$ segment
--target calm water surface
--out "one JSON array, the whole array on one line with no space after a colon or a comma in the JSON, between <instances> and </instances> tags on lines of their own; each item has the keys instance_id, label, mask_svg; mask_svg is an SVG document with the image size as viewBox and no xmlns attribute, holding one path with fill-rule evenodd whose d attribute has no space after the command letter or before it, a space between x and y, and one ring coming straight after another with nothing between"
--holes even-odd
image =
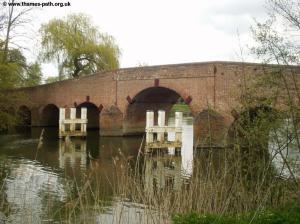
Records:
<instances>
[{"instance_id":1,"label":"calm water surface","mask_svg":"<svg viewBox=\"0 0 300 224\"><path fill-rule=\"evenodd\" d=\"M41 131L41 128L32 128L27 131L8 135L0 135L0 181L2 190L1 201L6 209L0 212L0 221L5 220L9 223L51 223L55 221L49 215L49 207L55 210L64 204L70 192L70 186L74 186L74 182L80 189L86 176L97 174L102 180L99 186L105 193L101 199L109 204L103 208L103 212L90 218L92 223L119 223L120 220L116 220L116 213L122 209L121 223L140 223L144 218L143 210L144 205L121 200L113 194L112 187L117 170L115 164L121 154L135 161L144 138L140 137L99 137L98 131L89 131L86 139L71 139L71 143L59 140L57 128L45 128L42 147L38 150L37 148ZM181 178L188 178L192 175L193 151L193 133L192 120L189 118L184 120L183 133L183 152L181 156L172 148L168 149L169 158L168 165L164 164L160 167L159 162L156 161L156 171L152 170L153 160L145 161L145 182L149 181L147 187L152 188L153 179L163 187L166 181L158 175L160 169L168 170L168 175L174 178L174 188L178 187L175 183L179 183ZM172 140L175 136L171 133L168 138ZM169 124L173 123L175 119L170 119Z\"/></svg>"},{"instance_id":2,"label":"calm water surface","mask_svg":"<svg viewBox=\"0 0 300 224\"><path fill-rule=\"evenodd\" d=\"M98 131L89 131L86 139L72 139L70 143L58 140L58 130L54 128L45 128L42 147L38 150L37 148L41 131L41 128L33 128L22 133L6 135L0 135L0 166L1 208L5 208L0 211L0 224L2 219L9 223L53 223L63 217L53 217L53 212L63 206L67 199L73 186L82 187L87 176L99 175L102 180L98 187L104 192L101 199L105 204L102 211L95 215L89 215L90 223L143 223L147 214L143 213L145 205L124 200L113 194L112 186L114 185L115 177L119 171L116 162L120 159L120 155L132 159L134 164L139 153L143 137L99 137ZM184 181L190 178L193 174L195 155L193 151L193 132L192 119L188 118L184 120L181 155L173 148L169 148L166 156L157 156L150 159L144 158L145 169L143 174L145 182L145 188L152 192L154 182L156 187L162 188L171 182L174 190L179 189ZM282 171L282 162L277 154L274 164L277 169L287 175L286 170ZM274 142L270 141L269 146L270 154L274 153ZM168 136L169 140L174 139L174 133ZM174 119L170 117L169 124L173 123ZM162 169L166 175L161 175ZM204 156L199 160L208 158Z\"/></svg>"}]
</instances>

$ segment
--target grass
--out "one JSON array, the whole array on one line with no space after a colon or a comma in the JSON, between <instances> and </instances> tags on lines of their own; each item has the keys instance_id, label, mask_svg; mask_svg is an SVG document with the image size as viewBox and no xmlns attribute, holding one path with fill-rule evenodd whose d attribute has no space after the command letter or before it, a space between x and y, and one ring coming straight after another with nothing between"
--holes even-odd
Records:
<instances>
[{"instance_id":1,"label":"grass","mask_svg":"<svg viewBox=\"0 0 300 224\"><path fill-rule=\"evenodd\" d=\"M300 203L298 202L280 208L274 209L266 209L256 212L247 213L232 215L208 214L201 214L193 212L185 214L177 214L172 216L172 222L175 224L250 224L248 223L257 224L300 224Z\"/></svg>"}]
</instances>

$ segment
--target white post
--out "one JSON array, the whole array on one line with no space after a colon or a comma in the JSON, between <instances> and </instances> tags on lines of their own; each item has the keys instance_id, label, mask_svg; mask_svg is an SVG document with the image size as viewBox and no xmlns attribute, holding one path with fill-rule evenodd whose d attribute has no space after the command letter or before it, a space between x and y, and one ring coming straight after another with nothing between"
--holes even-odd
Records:
<instances>
[{"instance_id":1,"label":"white post","mask_svg":"<svg viewBox=\"0 0 300 224\"><path fill-rule=\"evenodd\" d=\"M63 137L61 135L64 131L65 133L65 126L64 122L65 118L65 108L59 108L59 137Z\"/></svg>"},{"instance_id":2,"label":"white post","mask_svg":"<svg viewBox=\"0 0 300 224\"><path fill-rule=\"evenodd\" d=\"M147 128L150 128L154 126L154 112L152 111L147 111L146 114L146 139L146 143L150 143L153 142L153 132L149 132L149 130L147 130Z\"/></svg>"},{"instance_id":3,"label":"white post","mask_svg":"<svg viewBox=\"0 0 300 224\"><path fill-rule=\"evenodd\" d=\"M87 108L81 108L81 119L87 119ZM81 132L86 132L87 127L87 123L83 123L82 125L81 123Z\"/></svg>"},{"instance_id":4,"label":"white post","mask_svg":"<svg viewBox=\"0 0 300 224\"><path fill-rule=\"evenodd\" d=\"M158 126L161 127L165 126L165 111L161 110L159 110L158 113ZM164 132L161 132L157 133L157 140L160 142L164 141Z\"/></svg>"},{"instance_id":5,"label":"white post","mask_svg":"<svg viewBox=\"0 0 300 224\"><path fill-rule=\"evenodd\" d=\"M182 112L175 112L175 128L179 128L180 126L182 129L182 121L183 117ZM175 135L175 141L181 141L182 139L181 134L182 136L182 132L176 132Z\"/></svg>"},{"instance_id":6,"label":"white post","mask_svg":"<svg viewBox=\"0 0 300 224\"><path fill-rule=\"evenodd\" d=\"M72 120L76 119L76 108L70 108L70 119ZM70 125L70 131L73 132L75 131L75 123L72 122Z\"/></svg>"}]
</instances>

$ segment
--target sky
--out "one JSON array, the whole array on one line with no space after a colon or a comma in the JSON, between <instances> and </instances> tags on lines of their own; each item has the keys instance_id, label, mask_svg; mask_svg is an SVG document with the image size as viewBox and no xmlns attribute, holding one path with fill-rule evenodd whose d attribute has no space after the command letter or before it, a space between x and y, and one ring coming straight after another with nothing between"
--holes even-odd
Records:
<instances>
[{"instance_id":1,"label":"sky","mask_svg":"<svg viewBox=\"0 0 300 224\"><path fill-rule=\"evenodd\" d=\"M254 19L261 21L265 20L267 16L265 5L265 0L52 0L53 3L58 2L70 2L72 6L66 7L45 7L40 10L36 10L34 16L32 26L34 30L38 30L41 24L46 22L55 17L63 17L70 13L74 13L81 12L89 15L102 32L106 32L114 37L121 50L122 54L120 60L121 67L134 67L142 64L147 65L152 65L197 62L221 60L230 61L242 61L240 52L241 48L243 52L243 59L247 61L255 61L254 57L248 54L247 50L253 42L251 34L250 28L254 23ZM42 66L45 77L57 75L57 70L54 64L44 64ZM37 53L38 45L33 40L30 54L32 59ZM27 0L33 2L47 2L50 0Z\"/></svg>"}]
</instances>

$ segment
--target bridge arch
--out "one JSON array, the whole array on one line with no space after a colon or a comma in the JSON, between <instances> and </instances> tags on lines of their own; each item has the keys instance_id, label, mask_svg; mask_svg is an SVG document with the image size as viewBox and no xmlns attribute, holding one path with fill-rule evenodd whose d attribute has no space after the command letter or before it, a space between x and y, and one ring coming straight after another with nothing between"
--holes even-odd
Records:
<instances>
[{"instance_id":1,"label":"bridge arch","mask_svg":"<svg viewBox=\"0 0 300 224\"><path fill-rule=\"evenodd\" d=\"M184 96L180 95L177 91L166 87L150 87L142 90L137 93L130 101L126 108L123 125L123 135L130 135L143 133L144 131L146 119L146 110L152 110L156 112L161 109L166 111L166 119L168 118L168 114L171 110L172 106L178 102L178 100L184 101ZM188 110L191 110L190 105ZM156 116L154 120L157 120Z\"/></svg>"},{"instance_id":2,"label":"bridge arch","mask_svg":"<svg viewBox=\"0 0 300 224\"><path fill-rule=\"evenodd\" d=\"M100 111L98 107L94 103L90 102L84 102L76 106L76 112L78 117L80 117L81 113L81 108L83 107L87 108L87 117L88 121L87 128L90 129L99 129L100 127L99 123L100 115Z\"/></svg>"},{"instance_id":3,"label":"bridge arch","mask_svg":"<svg viewBox=\"0 0 300 224\"><path fill-rule=\"evenodd\" d=\"M41 126L50 126L54 127L58 126L59 122L59 108L54 104L49 104L44 107L43 108L41 112Z\"/></svg>"},{"instance_id":4,"label":"bridge arch","mask_svg":"<svg viewBox=\"0 0 300 224\"><path fill-rule=\"evenodd\" d=\"M17 111L18 116L20 123L19 121L21 127L22 126L31 126L31 111L27 106L23 105L19 107Z\"/></svg>"}]
</instances>

